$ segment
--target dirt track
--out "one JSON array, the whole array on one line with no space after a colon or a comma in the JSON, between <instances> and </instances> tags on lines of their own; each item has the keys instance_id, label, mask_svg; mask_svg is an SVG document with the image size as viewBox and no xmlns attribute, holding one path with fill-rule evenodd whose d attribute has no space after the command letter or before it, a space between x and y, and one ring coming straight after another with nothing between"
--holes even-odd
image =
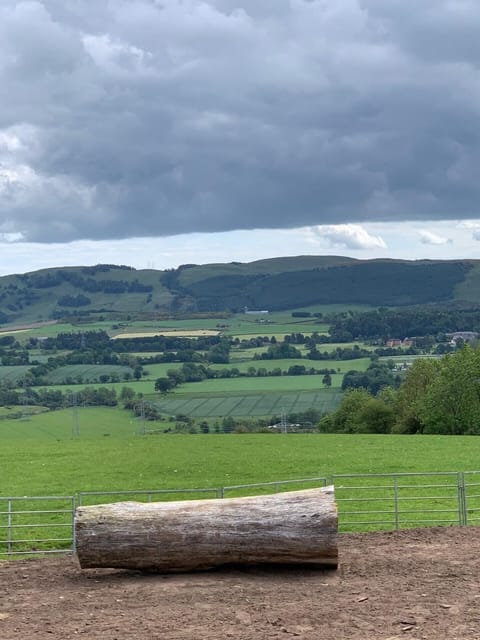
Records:
<instances>
[{"instance_id":1,"label":"dirt track","mask_svg":"<svg viewBox=\"0 0 480 640\"><path fill-rule=\"evenodd\" d=\"M307 571L255 568L173 576L149 575L133 572L101 570L81 571L73 557L0 563L0 640L39 638L43 639L98 638L104 640L165 640L278 639L297 638L305 640L372 640L421 639L480 640L480 527L417 530L405 532L340 536L340 567L338 571Z\"/></svg>"}]
</instances>

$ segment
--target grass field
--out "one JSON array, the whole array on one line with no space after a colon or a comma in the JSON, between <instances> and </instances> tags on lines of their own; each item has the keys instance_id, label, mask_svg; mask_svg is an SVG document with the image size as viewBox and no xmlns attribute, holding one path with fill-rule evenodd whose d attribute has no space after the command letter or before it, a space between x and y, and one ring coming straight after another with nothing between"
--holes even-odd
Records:
<instances>
[{"instance_id":1,"label":"grass field","mask_svg":"<svg viewBox=\"0 0 480 640\"><path fill-rule=\"evenodd\" d=\"M430 523L458 524L459 495L457 489L458 474L444 475L437 472L476 471L480 465L480 439L473 437L308 434L140 435L141 425L126 412L115 409L79 409L78 414L79 437L72 437L73 412L65 410L34 416L29 421L0 420L0 556L10 549L28 552L32 549L69 549L71 544L72 501L66 497L82 493L82 504L126 500L147 500L147 492L166 491L161 497L150 493L151 499L183 499L215 496L215 492L195 494L192 489L220 489L228 486L226 497L274 492L278 486L266 485L240 489L234 485L288 481L283 490L316 487L324 481L293 483L297 479L316 478L335 483L335 492L339 510L341 531L387 529L403 526L424 526ZM471 475L468 503L469 518L476 519L480 510L480 503L476 494L476 475ZM15 509L12 523L22 526L9 536L8 503ZM367 476L363 474L416 474L431 472L430 476ZM40 502L33 496L57 496ZM42 516L39 510L52 510ZM395 516L394 505L400 508Z\"/></svg>"},{"instance_id":2,"label":"grass field","mask_svg":"<svg viewBox=\"0 0 480 640\"><path fill-rule=\"evenodd\" d=\"M86 365L80 364L78 365L66 365L54 370L47 374L46 379L51 385L60 384L64 381L70 378L75 379L80 378L85 381L91 381L98 380L103 375L111 376L112 375L117 375L119 379L123 379L124 375L127 373L133 376L133 371L130 367L118 365Z\"/></svg>"},{"instance_id":3,"label":"grass field","mask_svg":"<svg viewBox=\"0 0 480 640\"><path fill-rule=\"evenodd\" d=\"M203 329L186 329L182 330L178 329L159 329L152 331L144 331L119 333L111 337L114 339L125 339L162 336L169 337L189 337L193 338L209 336L216 336L219 334L219 330Z\"/></svg>"},{"instance_id":4,"label":"grass field","mask_svg":"<svg viewBox=\"0 0 480 640\"><path fill-rule=\"evenodd\" d=\"M117 409L79 409L80 438L72 438L72 412L65 410L34 416L29 422L0 420L0 461L1 495L68 495L77 491L209 487L346 473L378 473L474 470L480 468L480 438L469 437L368 435L293 434L201 435L138 435L140 425L125 412Z\"/></svg>"},{"instance_id":5,"label":"grass field","mask_svg":"<svg viewBox=\"0 0 480 640\"><path fill-rule=\"evenodd\" d=\"M185 397L180 394L151 402L163 415L170 416L182 414L199 418L216 418L228 416L239 417L254 417L271 416L285 411L286 413L303 412L313 407L319 411L326 412L334 410L340 401L341 394L337 391L321 390L310 392L259 393L259 392L229 394L213 393Z\"/></svg>"},{"instance_id":6,"label":"grass field","mask_svg":"<svg viewBox=\"0 0 480 640\"><path fill-rule=\"evenodd\" d=\"M0 382L10 382L15 383L22 378L25 374L30 368L30 365L12 366L2 365L4 366L0 366Z\"/></svg>"},{"instance_id":7,"label":"grass field","mask_svg":"<svg viewBox=\"0 0 480 640\"><path fill-rule=\"evenodd\" d=\"M200 383L185 383L179 386L174 395L177 396L194 393L215 393L228 394L238 392L264 392L315 391L323 390L322 379L322 375L305 375L303 376L279 376L226 379L211 379L205 380ZM339 374L332 375L332 386L338 386L338 380L335 380L336 376L343 377Z\"/></svg>"},{"instance_id":8,"label":"grass field","mask_svg":"<svg viewBox=\"0 0 480 640\"><path fill-rule=\"evenodd\" d=\"M364 372L371 363L370 358L365 358L341 361L337 360L319 360L293 359L263 360L254 360L236 361L232 359L231 363L226 365L211 365L211 368L215 370L238 368L240 372L248 371L249 367L254 367L255 369L264 368L268 370L279 368L284 372L288 370L291 366L297 365L304 366L307 370L313 368L318 370L323 369L334 369L339 372L344 373L352 369ZM151 367L147 365L147 370Z\"/></svg>"}]
</instances>

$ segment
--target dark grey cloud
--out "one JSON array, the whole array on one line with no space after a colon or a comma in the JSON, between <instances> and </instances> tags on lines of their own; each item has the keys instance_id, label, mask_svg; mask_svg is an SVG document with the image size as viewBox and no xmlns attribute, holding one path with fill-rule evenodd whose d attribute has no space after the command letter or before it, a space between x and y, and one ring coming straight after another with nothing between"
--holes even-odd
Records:
<instances>
[{"instance_id":1,"label":"dark grey cloud","mask_svg":"<svg viewBox=\"0 0 480 640\"><path fill-rule=\"evenodd\" d=\"M42 242L166 235L195 231L347 224L370 221L478 218L480 149L480 94L478 87L480 5L472 0L390 0L75 0L2 0L0 7L0 233L22 234L24 239Z\"/></svg>"}]
</instances>

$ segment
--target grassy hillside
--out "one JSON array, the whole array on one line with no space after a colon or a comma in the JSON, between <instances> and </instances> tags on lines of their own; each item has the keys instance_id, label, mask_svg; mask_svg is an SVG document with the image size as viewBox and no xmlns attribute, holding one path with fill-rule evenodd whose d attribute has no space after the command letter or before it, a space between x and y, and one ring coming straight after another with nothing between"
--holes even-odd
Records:
<instances>
[{"instance_id":1,"label":"grassy hillside","mask_svg":"<svg viewBox=\"0 0 480 640\"><path fill-rule=\"evenodd\" d=\"M103 265L96 267L70 267L46 269L31 273L12 275L0 278L0 322L28 323L49 320L64 317L81 316L87 314L108 315L113 317L137 313L139 309L150 314L169 307L173 295L161 284L161 272L153 270L145 270L137 271L131 268Z\"/></svg>"},{"instance_id":2,"label":"grassy hillside","mask_svg":"<svg viewBox=\"0 0 480 640\"><path fill-rule=\"evenodd\" d=\"M124 266L104 265L47 269L30 273L0 277L0 325L34 323L66 318L74 319L107 317L119 321L141 317L162 318L173 314L221 312L248 309L284 310L319 305L359 305L392 306L454 301L477 302L480 298L480 264L476 261L440 261L358 260L333 256L300 256L241 263L198 265L186 265L167 271L139 270Z\"/></svg>"}]
</instances>

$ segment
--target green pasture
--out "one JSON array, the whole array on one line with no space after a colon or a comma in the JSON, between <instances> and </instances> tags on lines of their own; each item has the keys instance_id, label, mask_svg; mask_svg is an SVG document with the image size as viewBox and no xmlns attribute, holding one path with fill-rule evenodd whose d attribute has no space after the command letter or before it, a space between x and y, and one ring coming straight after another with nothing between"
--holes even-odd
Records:
<instances>
[{"instance_id":1,"label":"green pasture","mask_svg":"<svg viewBox=\"0 0 480 640\"><path fill-rule=\"evenodd\" d=\"M59 390L65 393L78 393L81 389L92 388L106 387L109 389L113 389L119 394L124 387L130 387L135 393L146 394L154 394L154 384L152 380L146 379L136 380L132 379L125 381L101 384L93 382L92 383L74 384L54 384L46 386L35 387L35 389L50 390Z\"/></svg>"},{"instance_id":2,"label":"green pasture","mask_svg":"<svg viewBox=\"0 0 480 640\"><path fill-rule=\"evenodd\" d=\"M370 366L371 362L370 358L360 358L356 360L308 360L305 358L285 358L277 360L252 360L253 353L260 353L262 349L248 349L244 351L236 351L232 353L229 364L212 364L208 367L214 371L219 371L236 368L242 373L247 373L252 366L255 370L262 369L269 371L275 369L279 369L284 373L291 367L297 365L303 366L307 369L334 369L339 373L345 373L353 369L357 371L364 371ZM145 374L144 380L154 380L166 376L169 370L177 370L182 368L182 362L162 362L144 365ZM338 386L340 386L342 382L340 378Z\"/></svg>"},{"instance_id":3,"label":"green pasture","mask_svg":"<svg viewBox=\"0 0 480 640\"><path fill-rule=\"evenodd\" d=\"M48 373L45 380L53 385L63 383L69 379L81 379L86 382L91 381L91 382L98 381L101 375L106 375L108 376L115 375L122 381L126 373L133 377L133 371L130 367L118 365L91 365L80 364L76 365L66 365L58 368Z\"/></svg>"},{"instance_id":4,"label":"green pasture","mask_svg":"<svg viewBox=\"0 0 480 640\"><path fill-rule=\"evenodd\" d=\"M376 348L362 342L354 341L356 342L338 343L332 343L318 344L317 347L318 351L323 352L333 352L339 347L342 349L351 349L356 346L362 349L366 349L373 352L374 348Z\"/></svg>"},{"instance_id":5,"label":"green pasture","mask_svg":"<svg viewBox=\"0 0 480 640\"><path fill-rule=\"evenodd\" d=\"M195 494L190 490L197 488L213 489L248 484L290 481L283 487L273 484L248 488L226 489L226 497L321 485L322 481L293 483L296 479L321 478L335 482L335 493L340 515L340 530L344 531L457 523L457 492L458 474L447 476L437 472L475 471L479 468L480 438L471 437L311 434L262 434L184 435L162 434L140 435L141 425L126 412L116 409L78 409L78 437L72 437L73 412L65 410L34 416L28 421L0 420L0 553L7 549L6 497L20 497L14 504L17 510L39 508L29 496L57 496L42 503L41 508L53 510L50 516L14 514L14 522L25 526L12 534L26 540L14 549L28 551L33 547L44 549L70 546L71 524L71 501L57 497L75 495L81 492L105 492L103 496L82 496L83 504L129 499L146 500L148 492L167 491L163 496L150 495L152 499L180 499L198 497L213 497L215 493ZM474 522L480 507L478 499L472 498L468 503L470 521ZM389 475L363 476L367 474L412 474L429 472L430 476L405 475L394 478ZM42 539L57 538L57 542L38 543L39 535ZM476 482L476 475L468 476L466 484ZM394 516L394 504L399 505L399 515ZM65 514L52 513L64 508Z\"/></svg>"},{"instance_id":6,"label":"green pasture","mask_svg":"<svg viewBox=\"0 0 480 640\"><path fill-rule=\"evenodd\" d=\"M336 304L316 304L305 307L300 307L295 311L307 311L313 313L331 314L334 313L343 313L351 311L363 312L371 310L374 306L366 304L353 304L340 303Z\"/></svg>"},{"instance_id":7,"label":"green pasture","mask_svg":"<svg viewBox=\"0 0 480 640\"><path fill-rule=\"evenodd\" d=\"M230 360L232 363L237 362L241 362L250 360L254 359L256 355L260 355L267 352L271 345L267 344L262 346L247 348L243 348L234 346L230 352ZM310 350L304 345L299 345L293 345L304 357ZM284 340L282 336L280 341Z\"/></svg>"},{"instance_id":8,"label":"green pasture","mask_svg":"<svg viewBox=\"0 0 480 640\"><path fill-rule=\"evenodd\" d=\"M54 323L36 326L33 323L31 328L17 330L13 325L10 329L8 327L2 328L0 335L14 335L17 341L21 343L25 342L31 337L53 337L61 333L73 333L89 331L106 330L111 326L111 322L93 322L78 324L65 323Z\"/></svg>"},{"instance_id":9,"label":"green pasture","mask_svg":"<svg viewBox=\"0 0 480 640\"><path fill-rule=\"evenodd\" d=\"M13 366L4 365L0 367L0 383L8 382L17 383L26 373L30 369L30 365Z\"/></svg>"},{"instance_id":10,"label":"green pasture","mask_svg":"<svg viewBox=\"0 0 480 640\"><path fill-rule=\"evenodd\" d=\"M386 362L391 361L397 364L408 363L412 363L418 359L439 359L443 356L434 354L424 354L420 355L405 355L385 356L381 356L378 360Z\"/></svg>"},{"instance_id":11,"label":"green pasture","mask_svg":"<svg viewBox=\"0 0 480 640\"><path fill-rule=\"evenodd\" d=\"M121 323L120 329L115 329L115 333L130 333L146 331L155 331L159 329L170 330L218 330L220 325L228 322L228 320L220 317L212 317L208 318L170 319L165 320L139 321L125 323Z\"/></svg>"},{"instance_id":12,"label":"green pasture","mask_svg":"<svg viewBox=\"0 0 480 640\"><path fill-rule=\"evenodd\" d=\"M33 416L30 421L0 420L0 461L1 495L69 495L77 491L98 491L210 487L339 474L356 474L473 470L480 468L480 438L472 437L312 434L275 434L139 435L140 425L125 410L102 409L78 409L79 438L72 438L72 411L64 410Z\"/></svg>"},{"instance_id":13,"label":"green pasture","mask_svg":"<svg viewBox=\"0 0 480 640\"><path fill-rule=\"evenodd\" d=\"M233 347L230 351L230 362L236 365L237 362L245 362L253 360L255 354L261 354L267 352L270 345L265 345L265 346L250 348L246 349Z\"/></svg>"},{"instance_id":14,"label":"green pasture","mask_svg":"<svg viewBox=\"0 0 480 640\"><path fill-rule=\"evenodd\" d=\"M198 383L185 383L179 386L175 391L175 395L179 395L195 393L216 393L227 394L239 392L272 392L305 391L320 390L324 388L322 381L323 375L301 375L297 376L281 376L230 378L208 379ZM340 373L332 376L332 386L339 386L336 376L342 377Z\"/></svg>"},{"instance_id":15,"label":"green pasture","mask_svg":"<svg viewBox=\"0 0 480 640\"><path fill-rule=\"evenodd\" d=\"M117 408L95 407L78 407L76 411L77 419L73 409L69 408L47 412L40 415L31 415L28 420L0 420L0 442L16 442L17 446L35 442L48 441L63 442L72 439L74 421L78 420L81 439L100 440L105 437L128 438L134 435L140 428L138 421L130 412ZM23 457L19 450L17 457Z\"/></svg>"},{"instance_id":16,"label":"green pasture","mask_svg":"<svg viewBox=\"0 0 480 640\"><path fill-rule=\"evenodd\" d=\"M274 337L279 341L283 340L285 336L294 333L301 333L308 336L315 332L322 334L326 334L328 330L328 325L322 324L279 324L274 323L265 325L249 326L241 326L238 331L230 330L223 332L227 335L229 335L243 339L248 339L253 336L261 336Z\"/></svg>"},{"instance_id":17,"label":"green pasture","mask_svg":"<svg viewBox=\"0 0 480 640\"><path fill-rule=\"evenodd\" d=\"M178 331L199 330L218 330L229 336L239 336L250 337L254 335L269 336L277 334L283 335L298 332L310 334L316 331L320 333L328 331L328 325L319 321L315 318L292 318L290 312L278 312L265 315L252 315L238 314L226 317L175 319L121 323L113 330L111 322L104 324L103 328L113 335L124 333L138 333L162 330Z\"/></svg>"},{"instance_id":18,"label":"green pasture","mask_svg":"<svg viewBox=\"0 0 480 640\"><path fill-rule=\"evenodd\" d=\"M181 414L198 418L216 418L228 416L243 417L269 417L275 414L280 414L283 410L287 413L303 412L313 408L325 413L334 410L340 401L341 395L339 391L324 390L308 392L261 393L257 390L249 393L224 394L216 393L184 396L180 394L169 395L163 399L150 400L162 415L171 416Z\"/></svg>"},{"instance_id":19,"label":"green pasture","mask_svg":"<svg viewBox=\"0 0 480 640\"><path fill-rule=\"evenodd\" d=\"M323 369L334 369L338 372L344 373L353 369L360 371L366 370L371 363L370 358L364 358L352 360L320 360L298 359L293 358L291 359L263 360L260 359L256 360L236 361L232 360L230 364L221 365L215 364L210 366L211 369L216 370L236 368L241 372L247 372L250 367L254 367L257 370L263 368L269 370L280 368L284 373L292 366L298 365L303 366L307 369L313 368L318 370ZM151 367L147 366L148 370Z\"/></svg>"},{"instance_id":20,"label":"green pasture","mask_svg":"<svg viewBox=\"0 0 480 640\"><path fill-rule=\"evenodd\" d=\"M147 364L143 367L145 375L143 380L155 380L160 377L166 377L169 370L178 370L182 368L182 363L175 362L177 363L161 363Z\"/></svg>"}]
</instances>

